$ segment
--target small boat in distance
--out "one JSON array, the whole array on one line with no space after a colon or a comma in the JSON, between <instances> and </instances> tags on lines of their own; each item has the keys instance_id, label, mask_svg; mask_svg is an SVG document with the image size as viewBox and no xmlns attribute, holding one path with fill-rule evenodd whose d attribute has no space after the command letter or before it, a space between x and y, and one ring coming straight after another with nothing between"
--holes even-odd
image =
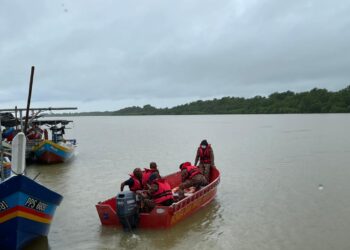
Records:
<instances>
[{"instance_id":1,"label":"small boat in distance","mask_svg":"<svg viewBox=\"0 0 350 250\"><path fill-rule=\"evenodd\" d=\"M210 179L209 184L191 194L190 194L183 199L168 206L156 206L151 212L147 213L141 212L138 219L138 228L149 228L153 229L162 228L168 228L174 225L178 222L184 219L208 204L214 199L217 192L217 187L220 181L220 171L216 168L211 168ZM122 225L117 213L118 207L117 197L113 197L100 203L97 203L96 207L100 220L103 225L116 226L120 226ZM175 173L162 177L167 180L173 190L181 184L181 172L175 172Z\"/></svg>"},{"instance_id":2,"label":"small boat in distance","mask_svg":"<svg viewBox=\"0 0 350 250\"><path fill-rule=\"evenodd\" d=\"M51 190L31 179L23 175L25 167L25 153L26 139L24 133L20 132L15 137L12 144L12 169L15 174L6 179L3 177L0 183L0 249L21 249L28 243L38 237L48 235L50 226L57 206L61 203L63 197L59 194Z\"/></svg>"},{"instance_id":3,"label":"small boat in distance","mask_svg":"<svg viewBox=\"0 0 350 250\"><path fill-rule=\"evenodd\" d=\"M49 108L29 108L33 115L29 116L23 117L22 113L25 109L24 108L6 109L0 109L0 119L2 119L0 125L5 126L5 132L9 134L6 138L2 138L2 143L11 144L12 138L17 132L26 130L27 144L26 159L30 161L37 161L41 163L47 163L49 164L66 162L73 157L76 146L76 139L68 139L64 138L65 130L70 129L65 126L73 122L74 121L61 119L51 120L45 120L41 118L46 114L41 113L44 111L67 110L71 110L78 109L75 107L65 107L53 108ZM28 126L24 125L26 119L27 121ZM17 113L19 113L19 118L17 118ZM14 112L15 115L11 114Z\"/></svg>"},{"instance_id":4,"label":"small boat in distance","mask_svg":"<svg viewBox=\"0 0 350 250\"><path fill-rule=\"evenodd\" d=\"M32 123L37 126L41 126L45 125L48 126L51 132L51 140L48 139L48 136L38 144L32 147L33 159L41 163L45 163L49 164L60 163L65 162L69 160L74 156L74 152L76 147L76 139L65 139L64 137L66 125L74 121L64 120L37 120Z\"/></svg>"}]
</instances>

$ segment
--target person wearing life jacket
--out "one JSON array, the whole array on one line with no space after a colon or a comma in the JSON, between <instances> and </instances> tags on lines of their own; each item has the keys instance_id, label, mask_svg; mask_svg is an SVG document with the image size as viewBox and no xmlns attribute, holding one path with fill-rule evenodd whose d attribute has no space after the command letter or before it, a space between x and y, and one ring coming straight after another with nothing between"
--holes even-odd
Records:
<instances>
[{"instance_id":1,"label":"person wearing life jacket","mask_svg":"<svg viewBox=\"0 0 350 250\"><path fill-rule=\"evenodd\" d=\"M160 178L159 173L159 169L158 171L157 164L155 162L151 162L150 165L150 169L144 168L142 179L142 184L144 188L144 189L148 189L149 180L150 176L154 173L156 173L158 174L158 178Z\"/></svg>"},{"instance_id":2,"label":"person wearing life jacket","mask_svg":"<svg viewBox=\"0 0 350 250\"><path fill-rule=\"evenodd\" d=\"M127 180L121 183L120 190L123 191L125 185L128 185L130 190L135 192L143 189L142 182L142 170L139 168L135 168L133 172L133 174L130 174L130 178Z\"/></svg>"},{"instance_id":3,"label":"person wearing life jacket","mask_svg":"<svg viewBox=\"0 0 350 250\"><path fill-rule=\"evenodd\" d=\"M37 140L42 139L43 132L44 132L38 125L34 123L31 128L27 131L27 138L30 140L35 140L35 139Z\"/></svg>"},{"instance_id":4,"label":"person wearing life jacket","mask_svg":"<svg viewBox=\"0 0 350 250\"><path fill-rule=\"evenodd\" d=\"M180 197L184 197L184 189L194 186L198 190L201 186L205 186L209 183L208 182L204 175L203 175L198 167L194 166L189 162L185 162L179 165L181 166L179 167L181 171L182 182L179 187L179 191L178 192Z\"/></svg>"},{"instance_id":5,"label":"person wearing life jacket","mask_svg":"<svg viewBox=\"0 0 350 250\"><path fill-rule=\"evenodd\" d=\"M49 129L52 131L52 141L56 143L63 141L63 142L65 141L63 136L65 133L65 126L57 127L58 126L53 126Z\"/></svg>"},{"instance_id":6,"label":"person wearing life jacket","mask_svg":"<svg viewBox=\"0 0 350 250\"><path fill-rule=\"evenodd\" d=\"M195 159L195 164L193 165L197 166L198 161L199 163L198 167L201 171L208 181L210 181L210 171L212 167L215 167L214 160L214 155L213 150L210 144L208 144L207 140L202 140L199 147L198 147Z\"/></svg>"},{"instance_id":7,"label":"person wearing life jacket","mask_svg":"<svg viewBox=\"0 0 350 250\"><path fill-rule=\"evenodd\" d=\"M142 210L145 212L150 212L154 207L158 205L161 206L169 206L174 203L174 198L172 193L172 189L170 185L165 179L161 178L159 178L159 176L157 172L156 172L152 174L151 175L149 179L150 185L148 192L147 190L148 196L148 197L143 199L143 205Z\"/></svg>"}]
</instances>

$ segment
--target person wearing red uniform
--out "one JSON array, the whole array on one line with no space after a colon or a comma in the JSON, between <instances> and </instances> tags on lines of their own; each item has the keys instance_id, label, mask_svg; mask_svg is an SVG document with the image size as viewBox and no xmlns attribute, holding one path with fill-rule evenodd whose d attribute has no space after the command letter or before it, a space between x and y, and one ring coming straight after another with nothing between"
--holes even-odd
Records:
<instances>
[{"instance_id":1,"label":"person wearing red uniform","mask_svg":"<svg viewBox=\"0 0 350 250\"><path fill-rule=\"evenodd\" d=\"M197 166L198 161L199 163L199 165L198 166L201 171L207 180L208 181L210 181L210 171L211 167L215 167L214 160L214 155L213 150L210 144L208 144L207 140L202 140L199 147L198 147L195 159L195 164L193 165Z\"/></svg>"},{"instance_id":2,"label":"person wearing red uniform","mask_svg":"<svg viewBox=\"0 0 350 250\"><path fill-rule=\"evenodd\" d=\"M34 123L31 128L27 131L27 138L30 140L37 140L42 139L42 136L44 132L38 125Z\"/></svg>"},{"instance_id":3,"label":"person wearing red uniform","mask_svg":"<svg viewBox=\"0 0 350 250\"><path fill-rule=\"evenodd\" d=\"M150 187L148 191L147 192L146 196L143 196L143 202L142 210L145 212L150 212L154 207L158 205L163 206L169 206L174 203L174 198L173 196L171 187L169 183L164 179L159 177L158 173L153 173L150 177L149 181L151 182Z\"/></svg>"},{"instance_id":4,"label":"person wearing red uniform","mask_svg":"<svg viewBox=\"0 0 350 250\"><path fill-rule=\"evenodd\" d=\"M125 185L129 186L130 191L136 191L141 190L143 189L142 182L142 172L140 168L135 168L133 172L133 174L130 174L130 178L127 180L121 183L120 190L123 191Z\"/></svg>"},{"instance_id":5,"label":"person wearing red uniform","mask_svg":"<svg viewBox=\"0 0 350 250\"><path fill-rule=\"evenodd\" d=\"M156 173L158 174L158 178L160 178L159 173L159 169L158 171L157 164L155 162L151 162L150 165L150 169L144 168L142 180L142 184L144 188L144 189L148 189L149 180L150 176L154 173Z\"/></svg>"},{"instance_id":6,"label":"person wearing red uniform","mask_svg":"<svg viewBox=\"0 0 350 250\"><path fill-rule=\"evenodd\" d=\"M185 162L180 165L180 166L182 181L182 182L179 187L179 191L178 192L180 197L184 197L184 189L194 186L197 190L201 186L205 186L209 183L208 182L204 175L203 175L198 167L194 166L189 162Z\"/></svg>"}]
</instances>

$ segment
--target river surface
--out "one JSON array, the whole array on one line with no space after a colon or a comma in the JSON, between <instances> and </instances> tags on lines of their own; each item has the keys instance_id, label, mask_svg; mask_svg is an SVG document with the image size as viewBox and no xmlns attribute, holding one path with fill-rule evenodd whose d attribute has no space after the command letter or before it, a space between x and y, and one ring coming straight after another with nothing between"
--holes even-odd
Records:
<instances>
[{"instance_id":1,"label":"river surface","mask_svg":"<svg viewBox=\"0 0 350 250\"><path fill-rule=\"evenodd\" d=\"M56 211L48 238L38 240L29 245L27 249L203 249L272 250L276 249L293 250L311 250L350 249L350 114L335 114L317 115L223 115L201 116L150 116L106 117L74 117L74 127L66 132L69 137L74 137L78 140L77 156L70 163L55 165L31 165L27 167L28 176L33 177L40 173L37 179L40 183L63 195L64 199ZM221 181L216 199L205 208L168 230L138 230L134 233L125 233L120 229L102 226L95 208L95 204L116 195L122 182L135 167L148 167L149 162L156 161L163 175L176 171L181 162L194 161L196 149L202 139L207 139L214 149L216 165L221 172Z\"/></svg>"}]
</instances>

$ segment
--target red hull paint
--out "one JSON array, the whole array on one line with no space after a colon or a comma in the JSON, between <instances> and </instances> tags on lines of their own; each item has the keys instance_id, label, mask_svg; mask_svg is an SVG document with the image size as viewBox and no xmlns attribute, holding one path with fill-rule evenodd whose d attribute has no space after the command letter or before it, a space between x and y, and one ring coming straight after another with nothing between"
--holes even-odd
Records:
<instances>
[{"instance_id":1,"label":"red hull paint","mask_svg":"<svg viewBox=\"0 0 350 250\"><path fill-rule=\"evenodd\" d=\"M52 164L59 163L63 163L64 161L65 160L61 157L57 155L50 152L44 152L39 158L38 160L43 163Z\"/></svg>"},{"instance_id":2,"label":"red hull paint","mask_svg":"<svg viewBox=\"0 0 350 250\"><path fill-rule=\"evenodd\" d=\"M216 169L212 169L211 174L211 180L209 184L196 192L192 195L170 206L157 206L149 213L141 213L140 216L139 228L168 228L180 221L184 219L208 204L214 199L217 192L217 187L220 181L220 172ZM121 226L116 211L116 197L110 198L112 199L97 203L96 208L102 224L104 225L117 226ZM173 188L179 186L181 179L180 172L175 173L165 177Z\"/></svg>"},{"instance_id":3,"label":"red hull paint","mask_svg":"<svg viewBox=\"0 0 350 250\"><path fill-rule=\"evenodd\" d=\"M33 215L43 218L51 220L52 218L52 216L51 215L36 211L32 209L27 208L27 207L20 206L16 206L12 208L7 210L0 215L0 222L3 217L6 217L6 215L11 214L11 213L20 211L23 212Z\"/></svg>"}]
</instances>

